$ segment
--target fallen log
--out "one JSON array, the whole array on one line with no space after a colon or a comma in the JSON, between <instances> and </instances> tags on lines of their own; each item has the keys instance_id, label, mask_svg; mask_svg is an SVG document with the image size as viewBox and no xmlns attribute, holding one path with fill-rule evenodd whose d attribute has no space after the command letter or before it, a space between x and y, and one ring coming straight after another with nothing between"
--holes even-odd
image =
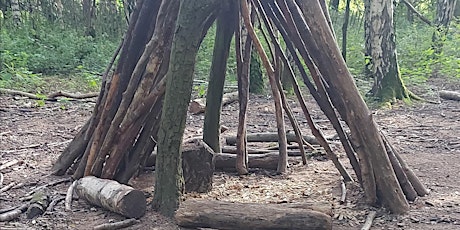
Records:
<instances>
[{"instance_id":1,"label":"fallen log","mask_svg":"<svg viewBox=\"0 0 460 230\"><path fill-rule=\"evenodd\" d=\"M278 163L279 159L279 152L270 152L272 153L256 154L249 154L248 157L249 158L248 163L249 163L248 168L260 168L273 170L277 170ZM215 155L215 168L220 170L229 171L235 171L236 159L236 154L223 153L219 153ZM296 161L291 158L290 161Z\"/></svg>"},{"instance_id":2,"label":"fallen log","mask_svg":"<svg viewBox=\"0 0 460 230\"><path fill-rule=\"evenodd\" d=\"M274 132L272 133L255 133L247 134L247 141L250 142L278 142L278 134ZM305 141L311 144L315 145L319 144L319 143L314 136L312 136L304 135L303 137ZM236 136L225 136L226 144L229 145L235 145L236 143ZM286 133L287 142L297 142L297 138L295 134L288 132L290 133ZM325 137L329 140L331 138Z\"/></svg>"},{"instance_id":3,"label":"fallen log","mask_svg":"<svg viewBox=\"0 0 460 230\"><path fill-rule=\"evenodd\" d=\"M278 151L269 151L271 152L259 153L252 153L248 155L249 159L249 168L260 168L272 170L276 170L277 168L279 153ZM215 153L213 161L214 161L215 169L218 170L234 172L236 163L236 153ZM146 167L150 167L155 166L156 156L155 152L147 159ZM288 154L290 156L300 156L300 152L293 151L289 151ZM296 162L299 160L293 159L287 159L291 162ZM187 174L184 170L184 177L188 177L185 175ZM185 182L187 183L187 179Z\"/></svg>"},{"instance_id":4,"label":"fallen log","mask_svg":"<svg viewBox=\"0 0 460 230\"><path fill-rule=\"evenodd\" d=\"M453 91L449 91L441 90L443 91L439 91L439 96L444 99L449 100L451 100L460 101L460 92Z\"/></svg>"},{"instance_id":5,"label":"fallen log","mask_svg":"<svg viewBox=\"0 0 460 230\"><path fill-rule=\"evenodd\" d=\"M29 203L26 203L10 211L0 214L0 222L4 222L13 220L17 218L29 207Z\"/></svg>"},{"instance_id":6,"label":"fallen log","mask_svg":"<svg viewBox=\"0 0 460 230\"><path fill-rule=\"evenodd\" d=\"M247 148L248 155L249 154L257 154L274 153L278 153L279 151L275 149L269 149L271 148L265 149L257 149ZM236 154L236 147L227 146L223 146L225 147L222 147L222 153L227 153ZM288 156L302 156L302 153L299 151L301 150L287 150Z\"/></svg>"},{"instance_id":7,"label":"fallen log","mask_svg":"<svg viewBox=\"0 0 460 230\"><path fill-rule=\"evenodd\" d=\"M197 114L199 114L205 112L206 104L206 99L204 98L197 98L199 99L194 99L194 100L190 102L189 108L189 112L196 115ZM227 93L223 95L222 102L222 106L223 106L238 100L238 92L234 92L230 93Z\"/></svg>"},{"instance_id":8,"label":"fallen log","mask_svg":"<svg viewBox=\"0 0 460 230\"><path fill-rule=\"evenodd\" d=\"M75 191L77 195L90 203L117 213L130 218L140 218L145 214L146 206L146 199L142 191L136 190L129 186L121 184L115 181L97 178L93 176L87 176L78 180L75 186Z\"/></svg>"},{"instance_id":9,"label":"fallen log","mask_svg":"<svg viewBox=\"0 0 460 230\"><path fill-rule=\"evenodd\" d=\"M233 203L221 201L191 200L186 200L180 206L176 213L175 218L179 226L187 228L211 228L232 230L233 229L251 229L255 230L262 229L279 229L300 230L313 229L317 230L326 229L332 229L332 220L331 216L325 214L317 211L300 208L295 208L287 207L277 204L261 204Z\"/></svg>"},{"instance_id":10,"label":"fallen log","mask_svg":"<svg viewBox=\"0 0 460 230\"><path fill-rule=\"evenodd\" d=\"M0 93L7 94L16 95L26 97L31 99L38 100L57 101L58 96L59 97L64 97L74 99L84 99L97 97L99 94L99 92L95 92L82 94L77 94L66 92L60 91L52 93L48 95L40 95L21 91L2 88L0 88Z\"/></svg>"}]
</instances>

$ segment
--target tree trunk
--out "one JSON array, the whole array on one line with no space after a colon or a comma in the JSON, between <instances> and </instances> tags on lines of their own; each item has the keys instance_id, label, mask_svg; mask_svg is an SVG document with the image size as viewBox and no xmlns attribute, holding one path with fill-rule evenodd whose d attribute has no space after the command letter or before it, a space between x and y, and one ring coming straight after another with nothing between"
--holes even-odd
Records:
<instances>
[{"instance_id":1,"label":"tree trunk","mask_svg":"<svg viewBox=\"0 0 460 230\"><path fill-rule=\"evenodd\" d=\"M257 53L258 52L252 51L254 52L251 52L250 75L249 86L249 92L255 94L262 94L265 90L265 85L261 68L260 58Z\"/></svg>"},{"instance_id":2,"label":"tree trunk","mask_svg":"<svg viewBox=\"0 0 460 230\"><path fill-rule=\"evenodd\" d=\"M96 29L95 31L94 21L96 13L96 1L94 0L83 0L82 3L83 17L85 29L85 33L87 36L96 37Z\"/></svg>"},{"instance_id":3,"label":"tree trunk","mask_svg":"<svg viewBox=\"0 0 460 230\"><path fill-rule=\"evenodd\" d=\"M457 0L437 0L436 23L436 29L433 34L432 39L432 46L434 50L434 55L439 55L442 51L443 44L448 32L448 30L450 23L453 18Z\"/></svg>"},{"instance_id":4,"label":"tree trunk","mask_svg":"<svg viewBox=\"0 0 460 230\"><path fill-rule=\"evenodd\" d=\"M11 0L11 6L12 14L13 24L17 26L19 26L20 25L22 20L21 18L21 14L19 4L19 0Z\"/></svg>"},{"instance_id":5,"label":"tree trunk","mask_svg":"<svg viewBox=\"0 0 460 230\"><path fill-rule=\"evenodd\" d=\"M226 70L227 61L229 56L229 52L233 35L236 28L236 25L238 13L237 9L232 2L227 0L228 1L223 2L224 5L217 20L216 27L216 33L210 74L207 93L206 107L203 131L203 140L216 152L220 152L220 119Z\"/></svg>"},{"instance_id":6,"label":"tree trunk","mask_svg":"<svg viewBox=\"0 0 460 230\"><path fill-rule=\"evenodd\" d=\"M409 93L402 81L399 71L397 60L393 15L393 1L389 0L367 0L371 2L365 5L370 8L364 12L371 14L367 18L373 23L367 23L369 33L367 34L371 38L365 38L370 40L370 47L372 62L372 74L374 78L374 84L372 90L372 94L382 102L392 102L398 99L405 100L409 100Z\"/></svg>"},{"instance_id":7,"label":"tree trunk","mask_svg":"<svg viewBox=\"0 0 460 230\"><path fill-rule=\"evenodd\" d=\"M166 90L158 137L158 147L155 174L156 178L153 205L159 212L166 216L173 216L175 211L178 207L184 186L184 182L182 168L181 151L182 137L184 132L187 110L191 95L196 54L199 46L206 32L214 19L214 15L217 5L217 1L213 0L194 1L186 0L182 0L180 6L179 12L171 53L170 63L168 72L166 76Z\"/></svg>"}]
</instances>

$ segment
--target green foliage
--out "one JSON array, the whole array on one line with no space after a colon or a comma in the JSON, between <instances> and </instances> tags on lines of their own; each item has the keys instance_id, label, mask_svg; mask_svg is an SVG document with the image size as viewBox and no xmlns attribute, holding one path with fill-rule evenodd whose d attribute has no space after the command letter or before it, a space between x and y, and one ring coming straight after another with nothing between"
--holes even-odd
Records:
<instances>
[{"instance_id":1,"label":"green foliage","mask_svg":"<svg viewBox=\"0 0 460 230\"><path fill-rule=\"evenodd\" d=\"M443 48L441 53L435 55L432 46L432 36L435 29L415 18L413 23L407 22L407 8L401 3L395 14L396 30L396 37L398 57L400 72L405 84L410 86L424 84L429 78L434 76L441 77L453 77L460 78L460 37L460 24L457 22L452 22L447 35L443 42ZM351 14L347 45L347 64L351 72L355 77L356 83L363 96L371 87L373 79L366 78L364 75L364 67L369 60L364 56L364 34L362 16L356 8ZM334 27L340 47L342 41L341 28L343 21L343 10L338 12L331 12ZM425 4L420 4L419 9L426 17L433 18L433 6Z\"/></svg>"},{"instance_id":2,"label":"green foliage","mask_svg":"<svg viewBox=\"0 0 460 230\"><path fill-rule=\"evenodd\" d=\"M84 36L83 33L73 29L66 29L51 23L40 25L39 29L34 29L36 26L25 24L19 27L14 27L10 25L3 27L0 33L0 87L17 88L27 89L28 88L34 88L44 84L39 75L67 75L80 76L85 80L88 87L97 88L98 82L98 77L104 70L117 45L117 41L113 41L107 38L101 37L95 39L90 37Z\"/></svg>"}]
</instances>

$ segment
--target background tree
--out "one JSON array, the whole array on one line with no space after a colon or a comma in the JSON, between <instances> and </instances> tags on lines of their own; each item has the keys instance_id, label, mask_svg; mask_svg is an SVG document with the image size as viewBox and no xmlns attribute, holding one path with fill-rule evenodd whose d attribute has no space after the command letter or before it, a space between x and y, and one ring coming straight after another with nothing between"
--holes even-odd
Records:
<instances>
[{"instance_id":1,"label":"background tree","mask_svg":"<svg viewBox=\"0 0 460 230\"><path fill-rule=\"evenodd\" d=\"M389 0L366 0L366 19L369 20L365 25L366 37L366 50L370 51L370 58L372 69L372 75L374 79L374 83L371 91L373 95L383 102L391 102L397 99L408 100L409 98L409 93L404 84L401 78L397 59L396 46L393 16L393 1Z\"/></svg>"},{"instance_id":2,"label":"background tree","mask_svg":"<svg viewBox=\"0 0 460 230\"><path fill-rule=\"evenodd\" d=\"M435 54L440 54L449 29L450 23L453 18L457 0L438 0L437 3L436 15L436 19L435 23L436 25L436 29L432 37L433 47Z\"/></svg>"}]
</instances>

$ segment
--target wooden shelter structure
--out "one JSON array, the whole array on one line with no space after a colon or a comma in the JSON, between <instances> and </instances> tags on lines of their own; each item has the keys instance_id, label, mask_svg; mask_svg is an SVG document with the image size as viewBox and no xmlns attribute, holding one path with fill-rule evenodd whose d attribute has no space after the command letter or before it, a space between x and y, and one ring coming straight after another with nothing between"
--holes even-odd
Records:
<instances>
[{"instance_id":1,"label":"wooden shelter structure","mask_svg":"<svg viewBox=\"0 0 460 230\"><path fill-rule=\"evenodd\" d=\"M142 168L157 144L155 206L168 215L172 214L179 204L179 198L183 188L181 147L188 104L190 100L196 53L203 38L210 26L216 21L216 34L205 115L204 140L215 152L219 152L220 114L226 66L232 38L235 40L238 80L239 104L239 119L236 168L241 175L247 173L248 159L246 144L246 113L248 97L249 66L252 49L259 54L268 77L275 106L279 149L278 172L283 173L287 170L287 146L284 115L287 115L293 127L301 150L305 141L283 92L278 74L280 61L291 74L295 94L314 136L337 168L345 181L353 180L330 147L319 127L313 122L293 70L298 70L307 88L337 132L355 174L364 189L369 204L382 204L395 213L405 213L409 207L407 201L424 195L428 192L399 156L377 126L371 112L360 95L338 47L325 2L321 0L139 0L120 48L119 58L113 72L110 66L105 74L100 94L92 116L61 155L53 167L53 172L60 176L71 169L75 179L88 175L112 179L125 183ZM255 21L262 24L260 33L255 32L254 25ZM163 203L167 199L174 200L172 207ZM287 59L287 52L293 59L294 65ZM264 48L264 42L269 44L269 51Z\"/></svg>"}]
</instances>

